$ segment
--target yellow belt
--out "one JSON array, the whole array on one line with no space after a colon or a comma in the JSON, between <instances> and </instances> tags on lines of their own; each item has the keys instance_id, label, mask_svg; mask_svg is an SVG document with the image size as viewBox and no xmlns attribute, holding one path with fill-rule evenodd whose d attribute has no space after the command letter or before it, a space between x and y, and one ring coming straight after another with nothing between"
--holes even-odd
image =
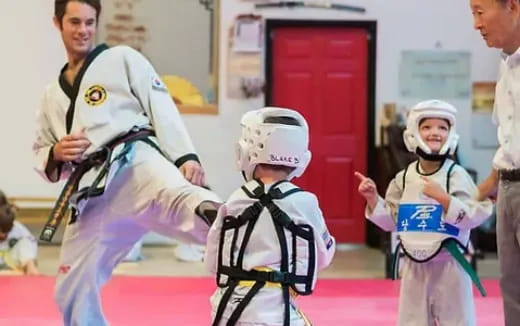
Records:
<instances>
[{"instance_id":1,"label":"yellow belt","mask_svg":"<svg viewBox=\"0 0 520 326\"><path fill-rule=\"evenodd\" d=\"M312 324L305 314L299 309L297 309L297 313L300 315L303 320L305 324L305 326L312 326ZM266 281L264 287L278 288L282 287L281 283L277 282L270 282ZM249 287L253 287L254 285L257 281L241 281L237 284L240 286ZM264 272L270 272L274 271L270 268L266 267L256 267L258 268L254 268L254 270ZM289 291L292 298L294 299L299 295L291 288L289 288Z\"/></svg>"},{"instance_id":2,"label":"yellow belt","mask_svg":"<svg viewBox=\"0 0 520 326\"><path fill-rule=\"evenodd\" d=\"M12 260L8 250L4 250L6 251L0 251L0 257L3 261L5 265L14 270L18 269L16 263Z\"/></svg>"},{"instance_id":3,"label":"yellow belt","mask_svg":"<svg viewBox=\"0 0 520 326\"><path fill-rule=\"evenodd\" d=\"M253 287L254 285L257 281L241 281L237 284L240 286L249 287ZM264 287L270 287L281 288L281 283L277 282L270 282L266 281ZM262 272L271 272L274 270L273 269L266 267L256 267L258 268L254 268L254 270Z\"/></svg>"},{"instance_id":4,"label":"yellow belt","mask_svg":"<svg viewBox=\"0 0 520 326\"><path fill-rule=\"evenodd\" d=\"M282 286L280 282L272 282L266 281L264 287L277 288L281 288ZM257 281L253 281L245 280L246 281L241 281L237 284L240 286L249 287L253 287ZM270 272L274 271L270 268L266 267L256 267L258 268L254 268L254 270L262 272ZM295 298L299 295L291 288L289 288L289 290L291 297Z\"/></svg>"}]
</instances>

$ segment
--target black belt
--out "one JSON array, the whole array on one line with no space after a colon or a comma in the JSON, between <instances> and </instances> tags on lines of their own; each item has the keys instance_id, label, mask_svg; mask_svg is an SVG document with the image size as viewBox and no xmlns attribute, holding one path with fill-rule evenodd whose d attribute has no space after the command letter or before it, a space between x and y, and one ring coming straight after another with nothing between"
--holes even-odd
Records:
<instances>
[{"instance_id":1,"label":"black belt","mask_svg":"<svg viewBox=\"0 0 520 326\"><path fill-rule=\"evenodd\" d=\"M94 167L101 166L108 158L109 160L111 151L117 146L124 143L142 140L155 135L154 130L143 129L142 130L132 131L113 140L104 146L102 150L91 154L77 166L75 168L61 192L47 221L40 235L40 240L46 241L50 242L59 226L69 207L69 201L71 197L78 189L80 181L84 174Z\"/></svg>"},{"instance_id":2,"label":"black belt","mask_svg":"<svg viewBox=\"0 0 520 326\"><path fill-rule=\"evenodd\" d=\"M509 181L514 181L512 182L519 181L520 181L520 169L514 169L510 170L504 169L500 169L499 172L500 180Z\"/></svg>"}]
</instances>

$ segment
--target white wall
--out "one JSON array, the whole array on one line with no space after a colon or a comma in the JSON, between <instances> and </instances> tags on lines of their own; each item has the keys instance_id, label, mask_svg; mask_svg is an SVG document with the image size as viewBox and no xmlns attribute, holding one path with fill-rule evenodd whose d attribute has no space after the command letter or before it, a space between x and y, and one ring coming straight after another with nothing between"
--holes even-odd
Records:
<instances>
[{"instance_id":1,"label":"white wall","mask_svg":"<svg viewBox=\"0 0 520 326\"><path fill-rule=\"evenodd\" d=\"M2 101L0 107L2 115L0 119L0 189L4 190L9 196L36 196L45 197L57 191L56 186L45 184L33 170L33 159L31 147L35 126L35 114L46 84L56 79L60 69L64 62L65 56L58 33L52 24L52 9L50 4L54 1L0 1L0 19L2 26L0 30L0 38L3 44L1 53L0 68L0 97Z\"/></svg>"},{"instance_id":2,"label":"white wall","mask_svg":"<svg viewBox=\"0 0 520 326\"><path fill-rule=\"evenodd\" d=\"M34 131L34 114L45 84L55 79L64 59L61 43L51 24L51 1L11 1L0 3L0 19L8 28L0 29L0 36L4 43L0 68L0 90L2 98L2 127L0 131L0 143L2 150L0 172L0 189L4 189L10 196L52 196L57 194L57 189L42 182L32 170L31 142ZM488 50L472 27L471 18L467 1L440 0L430 1L402 0L397 1L379 0L350 0L344 2L367 7L366 15L319 9L299 9L293 10L271 9L256 12L270 18L361 20L378 20L376 108L381 108L383 103L398 101L398 67L401 50L433 49L436 42L440 42L445 50L471 50L473 55L472 70L473 80L494 80L498 63L498 51ZM220 62L219 116L185 116L186 122L206 169L210 185L221 195L225 197L241 183L241 177L234 167L234 143L239 133L238 121L245 111L263 106L263 99L249 100L233 100L226 97L226 46L221 46ZM488 172L493 150L474 150L471 146L470 101L461 101L458 105L461 113L459 120L463 163L478 170L479 176L483 177ZM238 14L254 12L253 4L240 0L221 0L222 12L220 32L221 45L227 45L229 28ZM183 32L175 30L171 37Z\"/></svg>"}]
</instances>

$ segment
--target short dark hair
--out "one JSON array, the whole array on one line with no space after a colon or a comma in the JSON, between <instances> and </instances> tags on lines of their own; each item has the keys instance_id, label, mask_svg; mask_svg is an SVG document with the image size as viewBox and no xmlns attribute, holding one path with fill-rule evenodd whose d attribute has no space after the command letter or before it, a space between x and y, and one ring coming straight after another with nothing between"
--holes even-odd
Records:
<instances>
[{"instance_id":1,"label":"short dark hair","mask_svg":"<svg viewBox=\"0 0 520 326\"><path fill-rule=\"evenodd\" d=\"M10 205L11 204L0 205L0 232L1 232L6 234L10 232L13 227L14 223L15 215L15 211L14 206Z\"/></svg>"},{"instance_id":2,"label":"short dark hair","mask_svg":"<svg viewBox=\"0 0 520 326\"><path fill-rule=\"evenodd\" d=\"M264 123L270 123L277 124L290 125L301 126L300 122L294 118L293 117L281 116L269 116L271 117L267 117L264 119Z\"/></svg>"},{"instance_id":3,"label":"short dark hair","mask_svg":"<svg viewBox=\"0 0 520 326\"><path fill-rule=\"evenodd\" d=\"M7 205L8 203L7 197L0 189L0 206Z\"/></svg>"},{"instance_id":4,"label":"short dark hair","mask_svg":"<svg viewBox=\"0 0 520 326\"><path fill-rule=\"evenodd\" d=\"M422 118L419 122L418 126L420 127L425 120L430 119L440 119L446 121L449 127L452 128L451 123L448 119L439 117L424 117L426 118Z\"/></svg>"},{"instance_id":5,"label":"short dark hair","mask_svg":"<svg viewBox=\"0 0 520 326\"><path fill-rule=\"evenodd\" d=\"M55 0L54 13L55 16L58 20L61 26L62 20L65 14L66 10L67 4L74 1L84 3L92 7L96 10L96 23L99 19L99 18L101 11L101 0Z\"/></svg>"}]
</instances>

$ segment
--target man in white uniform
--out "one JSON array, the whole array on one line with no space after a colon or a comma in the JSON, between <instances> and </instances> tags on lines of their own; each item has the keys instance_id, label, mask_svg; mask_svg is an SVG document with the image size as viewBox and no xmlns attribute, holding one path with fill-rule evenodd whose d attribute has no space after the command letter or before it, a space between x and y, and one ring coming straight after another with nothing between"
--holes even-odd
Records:
<instances>
[{"instance_id":1,"label":"man in white uniform","mask_svg":"<svg viewBox=\"0 0 520 326\"><path fill-rule=\"evenodd\" d=\"M210 230L205 257L205 262L209 271L217 275L218 288L211 298L213 326L235 325L264 326L297 326L312 325L297 307L295 298L296 294L307 295L314 289L317 272L330 264L335 250L335 241L328 231L316 196L295 186L290 180L301 175L309 162L311 155L308 149L308 128L305 119L295 111L281 108L265 108L246 113L242 119L242 134L238 146L238 163L246 182L241 188L235 191L219 211L217 218Z\"/></svg>"},{"instance_id":2,"label":"man in white uniform","mask_svg":"<svg viewBox=\"0 0 520 326\"><path fill-rule=\"evenodd\" d=\"M502 49L502 54L496 86L493 116L493 121L498 127L498 135L499 147L493 159L492 166L492 171L489 176L479 187L481 198L485 198L491 195L497 197L497 248L501 274L500 283L503 301L506 326L513 326L520 325L520 174L520 44L520 0L469 0L474 19L474 28L480 32L488 47Z\"/></svg>"},{"instance_id":3,"label":"man in white uniform","mask_svg":"<svg viewBox=\"0 0 520 326\"><path fill-rule=\"evenodd\" d=\"M150 230L188 242L203 244L216 210L217 196L204 188L204 173L180 115L166 89L151 65L139 52L124 46L109 48L105 45L93 46L101 7L99 0L56 0L54 22L61 34L68 57L68 62L61 71L58 82L52 84L46 89L38 119L37 136L33 147L38 160L37 169L43 177L52 182L68 179L50 220L40 238L50 240L70 198L74 214L66 229L62 246L55 295L65 325L106 325L98 293L111 275L113 269L125 256L142 235Z\"/></svg>"},{"instance_id":4,"label":"man in white uniform","mask_svg":"<svg viewBox=\"0 0 520 326\"><path fill-rule=\"evenodd\" d=\"M458 138L456 131L456 109L447 102L436 100L429 100L418 103L409 113L404 139L408 150L419 155L418 159L396 175L389 185L384 199L378 195L374 181L356 172L356 176L361 180L359 191L367 201L366 217L385 231L398 231L402 247L406 255L402 273L398 326L475 326L476 322L472 286L472 278L484 295L482 286L462 253L462 249L467 247L471 228L476 227L492 214L492 205L490 201L477 201L477 188L468 173L460 166L454 163L449 157L456 149Z\"/></svg>"}]
</instances>

